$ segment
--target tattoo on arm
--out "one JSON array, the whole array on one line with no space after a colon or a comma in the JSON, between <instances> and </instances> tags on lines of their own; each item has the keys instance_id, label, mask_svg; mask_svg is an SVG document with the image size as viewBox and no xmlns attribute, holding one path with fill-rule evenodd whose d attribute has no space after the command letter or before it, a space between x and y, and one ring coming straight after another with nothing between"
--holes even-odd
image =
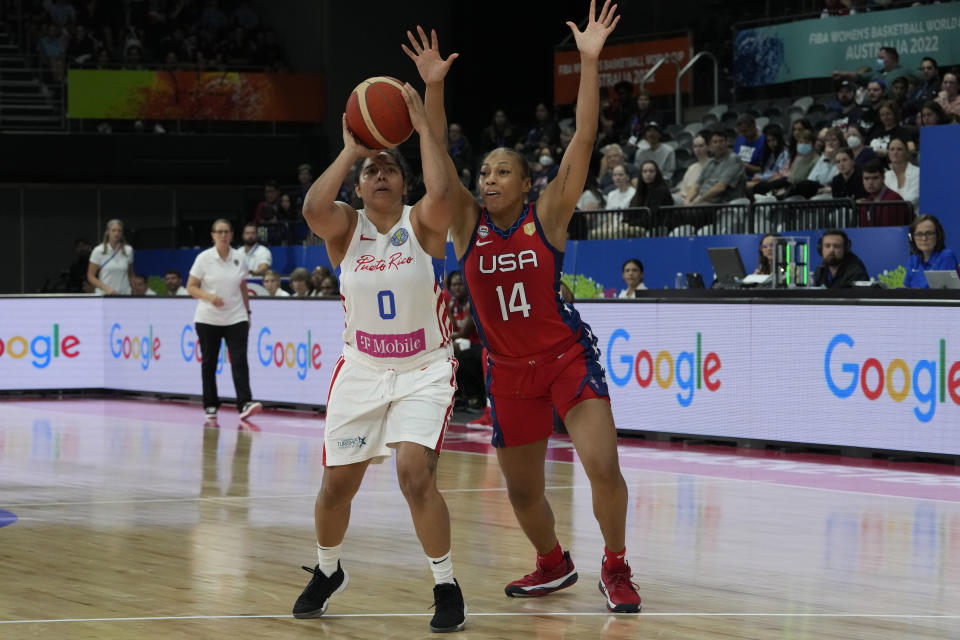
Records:
<instances>
[{"instance_id":1,"label":"tattoo on arm","mask_svg":"<svg viewBox=\"0 0 960 640\"><path fill-rule=\"evenodd\" d=\"M567 165L565 174L561 185L561 189L560 193L562 196L565 190L571 169L571 165Z\"/></svg>"},{"instance_id":2,"label":"tattoo on arm","mask_svg":"<svg viewBox=\"0 0 960 640\"><path fill-rule=\"evenodd\" d=\"M436 470L439 454L435 451L425 447L424 448L425 455L427 459L427 468L431 475L434 475Z\"/></svg>"}]
</instances>

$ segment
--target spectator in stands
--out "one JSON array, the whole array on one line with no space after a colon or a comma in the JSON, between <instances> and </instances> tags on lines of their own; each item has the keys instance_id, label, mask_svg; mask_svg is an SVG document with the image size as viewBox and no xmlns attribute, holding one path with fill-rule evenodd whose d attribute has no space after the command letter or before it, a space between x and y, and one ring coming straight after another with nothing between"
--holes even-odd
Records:
<instances>
[{"instance_id":1,"label":"spectator in stands","mask_svg":"<svg viewBox=\"0 0 960 640\"><path fill-rule=\"evenodd\" d=\"M761 183L786 177L789 172L789 153L784 140L782 130L778 125L772 124L764 128L765 145L759 161L761 170L748 181L746 185L748 195L752 195L754 187Z\"/></svg>"},{"instance_id":2,"label":"spectator in stands","mask_svg":"<svg viewBox=\"0 0 960 640\"><path fill-rule=\"evenodd\" d=\"M905 223L909 216L902 207L888 207L876 203L902 201L902 197L898 193L884 185L884 167L882 161L878 158L874 158L865 164L862 168L863 183L866 197L859 201L860 205L858 208L859 226L883 226L887 225Z\"/></svg>"},{"instance_id":3,"label":"spectator in stands","mask_svg":"<svg viewBox=\"0 0 960 640\"><path fill-rule=\"evenodd\" d=\"M789 157L791 165L797 154L797 139L801 131L805 130L813 134L814 130L812 123L806 118L802 118L793 122L791 130L791 136L789 146Z\"/></svg>"},{"instance_id":4,"label":"spectator in stands","mask_svg":"<svg viewBox=\"0 0 960 640\"><path fill-rule=\"evenodd\" d=\"M80 66L93 65L97 51L97 44L84 25L81 24L76 26L74 35L70 40L67 46L65 55L67 64L71 66Z\"/></svg>"},{"instance_id":5,"label":"spectator in stands","mask_svg":"<svg viewBox=\"0 0 960 640\"><path fill-rule=\"evenodd\" d=\"M461 184L469 190L473 191L473 172L476 161L472 146L467 138L463 136L461 124L451 122L448 128L447 145L448 152L460 177Z\"/></svg>"},{"instance_id":6,"label":"spectator in stands","mask_svg":"<svg viewBox=\"0 0 960 640\"><path fill-rule=\"evenodd\" d=\"M324 277L320 283L319 288L315 291L316 297L331 299L337 299L340 297L339 284L336 277L331 274Z\"/></svg>"},{"instance_id":7,"label":"spectator in stands","mask_svg":"<svg viewBox=\"0 0 960 640\"><path fill-rule=\"evenodd\" d=\"M256 11L249 0L242 0L231 15L231 20L232 24L237 25L249 31L256 30L259 26L260 20Z\"/></svg>"},{"instance_id":8,"label":"spectator in stands","mask_svg":"<svg viewBox=\"0 0 960 640\"><path fill-rule=\"evenodd\" d=\"M292 292L292 297L310 297L310 272L306 269L302 267L298 267L291 273L289 281Z\"/></svg>"},{"instance_id":9,"label":"spectator in stands","mask_svg":"<svg viewBox=\"0 0 960 640\"><path fill-rule=\"evenodd\" d=\"M652 160L647 160L640 165L640 176L635 193L629 204L629 207L645 207L655 212L660 206L672 206L674 202L668 185L656 162Z\"/></svg>"},{"instance_id":10,"label":"spectator in stands","mask_svg":"<svg viewBox=\"0 0 960 640\"><path fill-rule=\"evenodd\" d=\"M641 167L644 162L651 161L655 163L663 177L668 182L672 180L676 165L675 152L673 147L661 143L662 132L659 124L651 120L645 127L644 138L648 145L648 149L641 149L636 152L634 163L636 167Z\"/></svg>"},{"instance_id":11,"label":"spectator in stands","mask_svg":"<svg viewBox=\"0 0 960 640\"><path fill-rule=\"evenodd\" d=\"M773 250L775 245L775 239L781 235L777 233L769 233L762 237L758 246L758 263L754 273L760 275L768 275L772 273Z\"/></svg>"},{"instance_id":12,"label":"spectator in stands","mask_svg":"<svg viewBox=\"0 0 960 640\"><path fill-rule=\"evenodd\" d=\"M636 192L636 188L631 183L630 177L625 166L622 163L613 167L611 174L614 185L614 189L606 194L606 209L623 209L629 207L632 200Z\"/></svg>"},{"instance_id":13,"label":"spectator in stands","mask_svg":"<svg viewBox=\"0 0 960 640\"><path fill-rule=\"evenodd\" d=\"M542 191L546 188L548 184L558 173L558 167L555 162L551 148L545 145L540 147L536 154L537 158L536 161L530 163L531 177L531 187L527 194L527 201L532 202L536 201Z\"/></svg>"},{"instance_id":14,"label":"spectator in stands","mask_svg":"<svg viewBox=\"0 0 960 640\"><path fill-rule=\"evenodd\" d=\"M835 127L828 129L823 129L819 135L824 145L822 153L805 180L795 186L794 192L807 198L820 194L829 194L832 190L832 181L838 170L835 161L835 157L837 152L845 142L843 132Z\"/></svg>"},{"instance_id":15,"label":"spectator in stands","mask_svg":"<svg viewBox=\"0 0 960 640\"><path fill-rule=\"evenodd\" d=\"M885 83L881 80L874 80L867 83L866 98L866 109L876 113L879 109L883 102L887 100L886 87Z\"/></svg>"},{"instance_id":16,"label":"spectator in stands","mask_svg":"<svg viewBox=\"0 0 960 640\"><path fill-rule=\"evenodd\" d=\"M733 151L742 161L748 179L761 170L761 158L765 144L765 136L757 129L754 117L747 112L739 116L736 123L737 138L735 139Z\"/></svg>"},{"instance_id":17,"label":"spectator in stands","mask_svg":"<svg viewBox=\"0 0 960 640\"><path fill-rule=\"evenodd\" d=\"M960 84L958 84L958 74L953 72L944 73L941 85L942 89L938 95L936 100L948 115L955 119L960 119Z\"/></svg>"},{"instance_id":18,"label":"spectator in stands","mask_svg":"<svg viewBox=\"0 0 960 640\"><path fill-rule=\"evenodd\" d=\"M706 140L702 134L697 134L692 141L692 148L696 161L688 166L681 181L674 190L674 203L681 206L688 198L692 198L696 194L698 180L703 168L709 160Z\"/></svg>"},{"instance_id":19,"label":"spectator in stands","mask_svg":"<svg viewBox=\"0 0 960 640\"><path fill-rule=\"evenodd\" d=\"M67 27L73 25L76 20L76 11L72 4L65 0L48 0L43 3L46 10L52 23L59 27Z\"/></svg>"},{"instance_id":20,"label":"spectator in stands","mask_svg":"<svg viewBox=\"0 0 960 640\"><path fill-rule=\"evenodd\" d=\"M946 113L941 105L934 100L929 100L923 104L918 118L920 126L933 126L946 124L950 124L952 120Z\"/></svg>"},{"instance_id":21,"label":"spectator in stands","mask_svg":"<svg viewBox=\"0 0 960 640\"><path fill-rule=\"evenodd\" d=\"M591 170L587 175L583 193L577 203L576 209L582 211L590 211L605 208L605 196L598 186L596 175Z\"/></svg>"},{"instance_id":22,"label":"spectator in stands","mask_svg":"<svg viewBox=\"0 0 960 640\"><path fill-rule=\"evenodd\" d=\"M817 243L818 252L822 259L822 264L817 267L814 274L814 286L820 286L832 289L853 287L855 282L871 280L861 259L851 249L851 241L845 232L840 229L830 229L823 234Z\"/></svg>"},{"instance_id":23,"label":"spectator in stands","mask_svg":"<svg viewBox=\"0 0 960 640\"><path fill-rule=\"evenodd\" d=\"M312 271L310 275L310 285L311 291L310 295L314 296L318 296L324 279L332 274L331 270L327 267L322 265L317 265Z\"/></svg>"},{"instance_id":24,"label":"spectator in stands","mask_svg":"<svg viewBox=\"0 0 960 640\"><path fill-rule=\"evenodd\" d=\"M745 190L746 176L743 164L739 157L730 151L726 130L718 129L711 132L709 143L712 156L701 172L698 182L697 190L693 198L688 198L685 204L705 204L723 202L728 202L733 199L743 197Z\"/></svg>"},{"instance_id":25,"label":"spectator in stands","mask_svg":"<svg viewBox=\"0 0 960 640\"><path fill-rule=\"evenodd\" d=\"M551 146L559 140L559 128L546 104L542 102L537 104L535 111L535 124L514 147L519 153L532 154L542 145Z\"/></svg>"},{"instance_id":26,"label":"spectator in stands","mask_svg":"<svg viewBox=\"0 0 960 640\"><path fill-rule=\"evenodd\" d=\"M765 196L770 194L779 199L802 194L794 192L795 187L807 179L813 167L819 159L813 148L814 138L813 132L802 128L795 136L796 146L796 155L791 162L789 171L786 177L768 181L754 186L753 191L755 196ZM757 198L758 201L769 200Z\"/></svg>"},{"instance_id":27,"label":"spectator in stands","mask_svg":"<svg viewBox=\"0 0 960 640\"><path fill-rule=\"evenodd\" d=\"M831 194L833 198L851 198L855 200L863 199L867 195L863 185L862 171L854 162L854 153L848 146L838 150L835 157L837 172L831 183Z\"/></svg>"},{"instance_id":28,"label":"spectator in stands","mask_svg":"<svg viewBox=\"0 0 960 640\"><path fill-rule=\"evenodd\" d=\"M621 80L613 86L615 98L608 113L613 121L614 129L618 132L623 132L630 126L637 108L634 93L634 88L632 83L626 80Z\"/></svg>"},{"instance_id":29,"label":"spectator in stands","mask_svg":"<svg viewBox=\"0 0 960 640\"><path fill-rule=\"evenodd\" d=\"M268 269L263 276L263 286L269 296L274 297L288 297L291 295L281 287L280 275L274 270Z\"/></svg>"},{"instance_id":30,"label":"spectator in stands","mask_svg":"<svg viewBox=\"0 0 960 640\"><path fill-rule=\"evenodd\" d=\"M854 82L850 80L843 80L840 84L837 90L836 99L828 108L828 117L831 118L831 126L842 130L846 129L848 125L859 123L862 115L863 109L856 101L856 86Z\"/></svg>"},{"instance_id":31,"label":"spectator in stands","mask_svg":"<svg viewBox=\"0 0 960 640\"><path fill-rule=\"evenodd\" d=\"M956 256L945 244L945 232L939 220L934 215L924 214L914 219L910 225L908 240L911 254L906 268L907 272L904 279L904 287L911 288L929 288L925 272L931 270L958 270L958 261Z\"/></svg>"},{"instance_id":32,"label":"spectator in stands","mask_svg":"<svg viewBox=\"0 0 960 640\"><path fill-rule=\"evenodd\" d=\"M87 275L89 267L91 252L93 248L89 240L85 238L76 238L74 245L74 254L75 258L68 271L67 284L67 290L71 292L82 292L84 282L87 282Z\"/></svg>"},{"instance_id":33,"label":"spectator in stands","mask_svg":"<svg viewBox=\"0 0 960 640\"><path fill-rule=\"evenodd\" d=\"M446 278L446 288L449 293L448 314L453 327L452 337L454 345L454 352L459 364L456 374L457 384L457 403L472 409L480 410L484 408L486 401L483 377L482 360L483 347L473 319L469 297L460 271L451 271Z\"/></svg>"},{"instance_id":34,"label":"spectator in stands","mask_svg":"<svg viewBox=\"0 0 960 640\"><path fill-rule=\"evenodd\" d=\"M44 67L49 73L48 80L56 83L63 79L64 63L67 45L66 30L51 23L45 26L45 35L37 42L37 51Z\"/></svg>"},{"instance_id":35,"label":"spectator in stands","mask_svg":"<svg viewBox=\"0 0 960 640\"><path fill-rule=\"evenodd\" d=\"M237 26L232 30L230 39L221 45L222 58L228 65L243 66L248 66L252 64L256 56L256 51L255 44L248 40L246 31L242 26Z\"/></svg>"},{"instance_id":36,"label":"spectator in stands","mask_svg":"<svg viewBox=\"0 0 960 640\"><path fill-rule=\"evenodd\" d=\"M906 142L911 155L916 154L916 146L912 132L900 124L900 108L892 101L884 101L879 110L880 125L876 127L870 142L870 146L879 157L886 158L888 154L887 148L891 139L898 138Z\"/></svg>"},{"instance_id":37,"label":"spectator in stands","mask_svg":"<svg viewBox=\"0 0 960 640\"><path fill-rule=\"evenodd\" d=\"M189 293L182 284L182 278L179 271L175 269L168 269L164 276L164 280L166 288L166 295L173 296L189 296Z\"/></svg>"},{"instance_id":38,"label":"spectator in stands","mask_svg":"<svg viewBox=\"0 0 960 640\"><path fill-rule=\"evenodd\" d=\"M242 234L243 252L245 262L250 276L262 276L272 263L272 254L268 248L259 243L258 238L258 225L251 222L244 225Z\"/></svg>"},{"instance_id":39,"label":"spectator in stands","mask_svg":"<svg viewBox=\"0 0 960 640\"><path fill-rule=\"evenodd\" d=\"M920 68L921 75L920 79L909 94L905 103L904 114L908 124L920 124L917 117L923 106L927 102L935 99L939 92L941 85L939 68L935 60L930 57L923 57Z\"/></svg>"},{"instance_id":40,"label":"spectator in stands","mask_svg":"<svg viewBox=\"0 0 960 640\"><path fill-rule=\"evenodd\" d=\"M482 133L481 138L480 149L481 155L498 148L512 148L516 143L518 135L509 121L505 112L503 109L496 109L490 125L487 126Z\"/></svg>"},{"instance_id":41,"label":"spectator in stands","mask_svg":"<svg viewBox=\"0 0 960 640\"><path fill-rule=\"evenodd\" d=\"M277 206L275 210L276 214L276 220L279 222L293 222L297 220L298 216L298 212L294 207L292 197L287 193L282 193L277 202Z\"/></svg>"},{"instance_id":42,"label":"spectator in stands","mask_svg":"<svg viewBox=\"0 0 960 640\"><path fill-rule=\"evenodd\" d=\"M298 185L296 195L296 208L295 213L299 215L299 213L302 209L303 202L307 193L314 182L314 178L311 165L307 163L302 163L297 167L298 177ZM291 221L297 216L286 218L280 217Z\"/></svg>"},{"instance_id":43,"label":"spectator in stands","mask_svg":"<svg viewBox=\"0 0 960 640\"><path fill-rule=\"evenodd\" d=\"M605 146L600 150L603 155L601 162L598 182L601 189L604 193L608 193L617 187L614 183L612 172L613 168L617 166L623 166L631 180L638 174L636 167L631 163L626 162L625 156L619 144L613 143Z\"/></svg>"},{"instance_id":44,"label":"spectator in stands","mask_svg":"<svg viewBox=\"0 0 960 640\"><path fill-rule=\"evenodd\" d=\"M851 15L856 14L856 10L852 6L854 0L825 0L824 8L821 13L821 18Z\"/></svg>"},{"instance_id":45,"label":"spectator in stands","mask_svg":"<svg viewBox=\"0 0 960 640\"><path fill-rule=\"evenodd\" d=\"M886 46L880 48L875 68L869 72L862 74L856 71L851 72L833 71L833 78L866 81L883 80L887 85L900 76L912 76L912 72L899 65L899 53L895 47Z\"/></svg>"},{"instance_id":46,"label":"spectator in stands","mask_svg":"<svg viewBox=\"0 0 960 640\"><path fill-rule=\"evenodd\" d=\"M130 295L133 275L134 253L133 248L125 243L123 222L118 219L114 219L107 222L102 244L96 245L90 254L87 275L87 279L98 294L123 295Z\"/></svg>"},{"instance_id":47,"label":"spectator in stands","mask_svg":"<svg viewBox=\"0 0 960 640\"><path fill-rule=\"evenodd\" d=\"M858 124L857 126L851 124L847 128L845 132L847 146L851 149L854 154L854 159L856 166L862 169L865 163L876 157L876 154L870 146L865 144L866 140L865 136L861 131Z\"/></svg>"},{"instance_id":48,"label":"spectator in stands","mask_svg":"<svg viewBox=\"0 0 960 640\"><path fill-rule=\"evenodd\" d=\"M630 121L628 126L624 132L624 139L620 142L629 147L633 147L638 150L642 147L647 124L653 117L651 106L651 96L646 90L640 89L636 97L636 108Z\"/></svg>"},{"instance_id":49,"label":"spectator in stands","mask_svg":"<svg viewBox=\"0 0 960 640\"><path fill-rule=\"evenodd\" d=\"M131 280L131 296L157 296L156 292L148 287L148 280L146 276L142 274L134 274Z\"/></svg>"},{"instance_id":50,"label":"spectator in stands","mask_svg":"<svg viewBox=\"0 0 960 640\"><path fill-rule=\"evenodd\" d=\"M890 168L884 173L884 183L886 187L900 194L902 198L916 206L919 199L920 171L919 167L909 162L909 154L906 143L899 138L893 138L888 145L888 155Z\"/></svg>"},{"instance_id":51,"label":"spectator in stands","mask_svg":"<svg viewBox=\"0 0 960 640\"><path fill-rule=\"evenodd\" d=\"M905 105L909 88L909 84L906 77L899 77L891 83L889 95L889 100L897 105L902 116L903 110Z\"/></svg>"},{"instance_id":52,"label":"spectator in stands","mask_svg":"<svg viewBox=\"0 0 960 640\"><path fill-rule=\"evenodd\" d=\"M280 194L276 180L267 180L264 185L264 200L257 205L254 211L252 222L259 224L262 219L271 217L263 210L268 207L275 207Z\"/></svg>"},{"instance_id":53,"label":"spectator in stands","mask_svg":"<svg viewBox=\"0 0 960 640\"><path fill-rule=\"evenodd\" d=\"M644 267L642 262L636 258L630 258L622 265L622 277L626 287L619 292L617 297L621 299L638 297L637 292L648 289L644 282Z\"/></svg>"}]
</instances>

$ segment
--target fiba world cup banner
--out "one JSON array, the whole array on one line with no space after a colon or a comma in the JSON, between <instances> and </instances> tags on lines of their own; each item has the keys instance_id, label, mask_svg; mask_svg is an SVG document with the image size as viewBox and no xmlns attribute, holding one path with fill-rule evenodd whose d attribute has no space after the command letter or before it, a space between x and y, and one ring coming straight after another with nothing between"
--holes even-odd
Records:
<instances>
[{"instance_id":1,"label":"fiba world cup banner","mask_svg":"<svg viewBox=\"0 0 960 640\"><path fill-rule=\"evenodd\" d=\"M75 119L137 119L320 122L323 115L323 75L222 72L92 70L70 69L68 79L68 117Z\"/></svg>"},{"instance_id":2,"label":"fiba world cup banner","mask_svg":"<svg viewBox=\"0 0 960 640\"><path fill-rule=\"evenodd\" d=\"M931 56L942 68L960 62L960 2L945 3L823 19L812 19L737 31L734 44L735 83L740 87L761 86L808 78L828 77L835 70L852 71L862 67L874 67L879 49L885 46L896 47L900 56L900 64L917 74L922 57Z\"/></svg>"}]
</instances>

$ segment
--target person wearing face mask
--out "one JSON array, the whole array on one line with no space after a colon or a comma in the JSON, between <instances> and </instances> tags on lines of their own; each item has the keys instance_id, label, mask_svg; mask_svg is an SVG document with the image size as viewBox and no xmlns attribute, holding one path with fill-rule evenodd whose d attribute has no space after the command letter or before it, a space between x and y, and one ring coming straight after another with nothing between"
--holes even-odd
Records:
<instances>
[{"instance_id":1,"label":"person wearing face mask","mask_svg":"<svg viewBox=\"0 0 960 640\"><path fill-rule=\"evenodd\" d=\"M639 167L646 162L654 162L667 182L671 181L676 167L675 152L672 147L661 143L661 129L659 124L651 121L647 123L644 133L644 137L650 148L638 150L635 157L635 166Z\"/></svg>"},{"instance_id":2,"label":"person wearing face mask","mask_svg":"<svg viewBox=\"0 0 960 640\"><path fill-rule=\"evenodd\" d=\"M536 201L542 191L557 174L558 168L555 164L550 147L546 145L542 145L537 152L537 163L531 163L532 177L531 189L528 193L528 202L532 202Z\"/></svg>"},{"instance_id":3,"label":"person wearing face mask","mask_svg":"<svg viewBox=\"0 0 960 640\"><path fill-rule=\"evenodd\" d=\"M801 128L796 134L796 155L791 164L787 177L758 184L754 188L755 195L764 195L771 194L779 200L792 194L795 186L806 180L812 169L819 159L813 148L814 138L813 132Z\"/></svg>"},{"instance_id":4,"label":"person wearing face mask","mask_svg":"<svg viewBox=\"0 0 960 640\"><path fill-rule=\"evenodd\" d=\"M930 270L958 270L958 260L956 256L945 244L945 232L940 222L935 216L928 214L923 214L914 219L910 226L908 237L909 246L911 254L906 267L907 272L904 279L904 288L929 288L925 273Z\"/></svg>"},{"instance_id":5,"label":"person wearing face mask","mask_svg":"<svg viewBox=\"0 0 960 640\"><path fill-rule=\"evenodd\" d=\"M861 73L857 71L834 71L832 75L834 79L859 81L864 82L878 79L882 80L888 85L896 78L904 76L913 77L913 72L901 66L899 62L899 53L895 47L886 46L879 49L873 69L866 73Z\"/></svg>"},{"instance_id":6,"label":"person wearing face mask","mask_svg":"<svg viewBox=\"0 0 960 640\"><path fill-rule=\"evenodd\" d=\"M270 267L272 263L272 254L269 249L258 242L258 226L253 223L247 223L244 227L242 232L243 250L244 261L251 276L262 276Z\"/></svg>"},{"instance_id":7,"label":"person wearing face mask","mask_svg":"<svg viewBox=\"0 0 960 640\"><path fill-rule=\"evenodd\" d=\"M845 134L847 146L851 149L854 155L854 160L857 167L862 169L863 165L870 160L876 157L876 154L871 147L865 145L866 140L858 126L852 125L847 127Z\"/></svg>"}]
</instances>

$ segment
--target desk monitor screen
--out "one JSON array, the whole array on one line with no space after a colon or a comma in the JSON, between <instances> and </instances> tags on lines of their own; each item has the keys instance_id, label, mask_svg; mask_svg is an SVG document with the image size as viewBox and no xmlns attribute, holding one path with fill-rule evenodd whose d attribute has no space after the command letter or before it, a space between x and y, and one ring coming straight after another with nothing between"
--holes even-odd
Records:
<instances>
[{"instance_id":1,"label":"desk monitor screen","mask_svg":"<svg viewBox=\"0 0 960 640\"><path fill-rule=\"evenodd\" d=\"M925 272L925 274L928 284L931 289L960 289L960 276L956 270L930 270Z\"/></svg>"},{"instance_id":2,"label":"desk monitor screen","mask_svg":"<svg viewBox=\"0 0 960 640\"><path fill-rule=\"evenodd\" d=\"M708 252L718 282L725 286L736 286L747 275L737 247L709 247Z\"/></svg>"}]
</instances>

